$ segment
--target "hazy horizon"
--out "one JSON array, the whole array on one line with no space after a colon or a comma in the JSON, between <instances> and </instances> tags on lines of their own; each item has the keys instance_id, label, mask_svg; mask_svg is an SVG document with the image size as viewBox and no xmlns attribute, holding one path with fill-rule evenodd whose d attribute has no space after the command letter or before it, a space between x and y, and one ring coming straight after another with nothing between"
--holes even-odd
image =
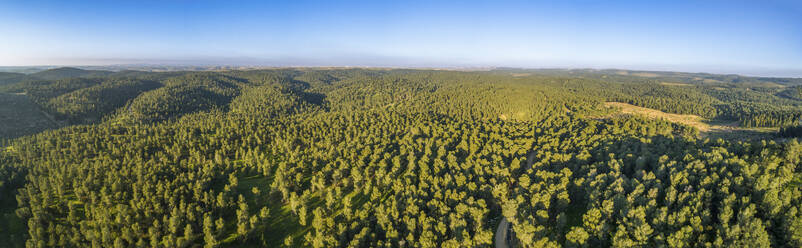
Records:
<instances>
[{"instance_id":1,"label":"hazy horizon","mask_svg":"<svg viewBox=\"0 0 802 248\"><path fill-rule=\"evenodd\" d=\"M79 3L64 3L56 1L9 1L0 3L0 28L6 36L0 50L0 66L100 66L142 64L192 66L343 67L387 67L420 68L487 67L652 70L781 77L802 77L802 3L781 0L756 2L736 1L673 1L642 3L635 1L598 2L594 1L573 1L556 3L504 1L500 2L471 1L458 3L434 2L383 3L360 1L334 3L318 1L267 3L246 1L235 4L211 1L127 2L84 1Z\"/></svg>"},{"instance_id":2,"label":"hazy horizon","mask_svg":"<svg viewBox=\"0 0 802 248\"><path fill-rule=\"evenodd\" d=\"M112 70L125 70L130 69L134 70L151 68L152 69L160 67L185 67L189 68L194 67L210 67L259 69L278 68L359 68L388 69L402 69L461 70L469 71L489 69L509 69L532 70L611 70L659 72L702 73L728 75L736 75L754 77L797 78L802 78L802 71L763 71L757 70L753 71L745 70L682 70L662 68L637 68L615 67L560 67L556 66L530 67L502 66L403 66L381 65L377 66L367 65L334 65L316 64L312 65L304 64L285 64L263 65L202 63L191 64L171 63L132 63L128 64L80 64L32 65L22 65L0 66L0 72L19 72L14 69L33 68L44 68L42 70L64 67L71 67L76 68L89 69ZM191 69L179 69L182 70L193 70ZM27 73L31 73L35 71L28 71Z\"/></svg>"}]
</instances>

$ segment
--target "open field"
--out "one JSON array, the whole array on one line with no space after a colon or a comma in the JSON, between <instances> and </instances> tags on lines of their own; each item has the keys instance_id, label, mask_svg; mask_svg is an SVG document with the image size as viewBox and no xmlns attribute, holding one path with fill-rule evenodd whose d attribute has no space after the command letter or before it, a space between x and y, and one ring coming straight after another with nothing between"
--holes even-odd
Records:
<instances>
[{"instance_id":1,"label":"open field","mask_svg":"<svg viewBox=\"0 0 802 248\"><path fill-rule=\"evenodd\" d=\"M636 106L630 104L618 102L606 102L605 106L619 109L621 114L639 115L654 119L661 119L694 127L698 129L702 137L719 137L724 135L729 136L736 136L737 138L756 137L765 137L770 135L777 131L777 128L750 128L740 127L737 121L723 121L709 120L697 115L687 115L667 113L658 110Z\"/></svg>"}]
</instances>

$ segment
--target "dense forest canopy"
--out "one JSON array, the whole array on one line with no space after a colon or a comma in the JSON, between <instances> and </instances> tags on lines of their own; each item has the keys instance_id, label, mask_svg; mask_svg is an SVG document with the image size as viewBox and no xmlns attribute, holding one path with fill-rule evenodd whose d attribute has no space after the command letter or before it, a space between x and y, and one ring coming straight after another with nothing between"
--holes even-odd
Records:
<instances>
[{"instance_id":1,"label":"dense forest canopy","mask_svg":"<svg viewBox=\"0 0 802 248\"><path fill-rule=\"evenodd\" d=\"M802 241L802 145L794 138L802 135L802 80L705 74L603 70L520 70L460 71L385 69L283 69L167 72L121 71L117 72L59 68L31 74L0 73L0 97L3 126L0 148L0 244L12 247L489 247L503 243L526 247L801 247ZM724 134L702 133L696 128L659 119L618 114L604 102L621 102L671 113L697 115L712 122L733 123L733 131ZM779 131L745 139L737 138L736 131L750 129ZM510 236L496 237L502 219L510 225ZM34 112L38 115L19 117L21 112Z\"/></svg>"}]
</instances>

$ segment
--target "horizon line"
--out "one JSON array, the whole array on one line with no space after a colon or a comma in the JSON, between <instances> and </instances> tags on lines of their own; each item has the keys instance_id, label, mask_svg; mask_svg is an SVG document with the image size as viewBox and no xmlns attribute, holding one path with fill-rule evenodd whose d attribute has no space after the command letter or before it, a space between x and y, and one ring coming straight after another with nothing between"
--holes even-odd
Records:
<instances>
[{"instance_id":1,"label":"horizon line","mask_svg":"<svg viewBox=\"0 0 802 248\"><path fill-rule=\"evenodd\" d=\"M350 69L362 68L367 69L417 69L440 70L467 71L479 71L483 70L488 71L496 69L539 70L562 70L566 71L577 70L602 71L626 71L649 72L676 73L711 74L712 75L729 75L749 77L776 78L802 78L802 69L798 70L793 69L785 70L773 70L789 72L796 75L765 75L742 73L715 72L704 70L693 71L689 70L671 70L649 69L642 69L618 67L561 67L557 66L551 67L495 66L425 66L395 66L389 65L385 66L363 65L249 65L227 64L182 64L160 63L131 63L129 64L119 64L97 65L88 64L82 65L46 64L34 65L0 65L0 68L34 68L49 67L45 70L61 68L75 68L79 69L90 68L121 67L120 70L136 70L136 68L127 69L122 67L141 67L143 68L154 67L234 67L252 69L280 69L284 68L291 69L295 68ZM185 71L194 71L190 69Z\"/></svg>"}]
</instances>

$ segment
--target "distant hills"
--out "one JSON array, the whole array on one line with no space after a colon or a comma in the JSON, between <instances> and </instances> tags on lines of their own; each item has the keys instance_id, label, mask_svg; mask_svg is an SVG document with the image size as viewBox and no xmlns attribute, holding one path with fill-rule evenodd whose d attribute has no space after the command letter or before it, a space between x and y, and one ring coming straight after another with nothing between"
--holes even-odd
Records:
<instances>
[{"instance_id":1,"label":"distant hills","mask_svg":"<svg viewBox=\"0 0 802 248\"><path fill-rule=\"evenodd\" d=\"M635 70L605 69L601 70L595 69L531 69L509 68L497 68L491 71L503 73L512 73L520 75L528 75L532 74L556 76L587 77L615 80L630 81L636 78L650 79L655 81L674 82L679 82L693 84L707 84L707 85L719 83L758 84L768 83L782 85L802 85L802 78L768 77L760 77L746 76L734 74L722 74L700 73L665 71L645 71Z\"/></svg>"},{"instance_id":2,"label":"distant hills","mask_svg":"<svg viewBox=\"0 0 802 248\"><path fill-rule=\"evenodd\" d=\"M51 69L30 74L28 75L38 79L51 80L55 80L64 78L83 77L102 76L106 76L114 73L115 72L100 70L86 70L70 67L63 67L59 68Z\"/></svg>"},{"instance_id":3,"label":"distant hills","mask_svg":"<svg viewBox=\"0 0 802 248\"><path fill-rule=\"evenodd\" d=\"M617 82L625 82L647 80L667 84L680 84L713 86L723 84L736 84L746 87L765 87L769 86L782 87L802 86L802 78L755 77L732 74L717 74L662 71L645 71L610 69L599 70L595 69L527 69L498 67L500 68L486 68L481 71L504 74L510 73L514 76L527 76L532 75L595 78L606 81ZM60 67L55 68L45 67L0 67L0 87L24 81L32 81L55 80L71 78L94 78L110 76L121 77L138 77L153 72L160 72L179 73L187 71L208 71L253 70L260 67L205 66L144 66L140 65L124 66ZM312 71L333 68L321 67L311 67L307 68L293 68L302 71ZM474 71L470 69L450 69L454 71ZM795 91L785 97L795 97ZM374 69L387 69L385 68L370 68Z\"/></svg>"},{"instance_id":4,"label":"distant hills","mask_svg":"<svg viewBox=\"0 0 802 248\"><path fill-rule=\"evenodd\" d=\"M48 69L28 74L17 72L0 72L0 86L19 82L27 80L31 81L40 80L55 80L69 78L77 78L96 77L107 76L115 73L115 72L103 70L87 70L70 67L60 67L58 68Z\"/></svg>"},{"instance_id":5,"label":"distant hills","mask_svg":"<svg viewBox=\"0 0 802 248\"><path fill-rule=\"evenodd\" d=\"M15 83L21 81L27 77L27 75L22 73L1 72L0 73L0 86Z\"/></svg>"}]
</instances>

